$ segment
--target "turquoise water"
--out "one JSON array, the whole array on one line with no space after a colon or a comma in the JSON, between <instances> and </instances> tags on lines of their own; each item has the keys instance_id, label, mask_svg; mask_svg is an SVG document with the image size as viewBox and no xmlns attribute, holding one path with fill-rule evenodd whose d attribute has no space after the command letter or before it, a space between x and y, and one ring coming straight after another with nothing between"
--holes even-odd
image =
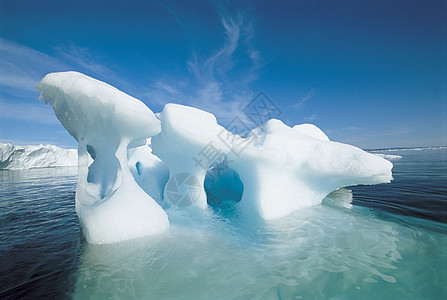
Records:
<instances>
[{"instance_id":1,"label":"turquoise water","mask_svg":"<svg viewBox=\"0 0 447 300\"><path fill-rule=\"evenodd\" d=\"M0 171L0 299L27 298L74 298L78 299L101 298L153 299L166 298L193 299L319 299L324 298L347 299L447 299L447 221L446 217L447 191L447 148L428 149L395 149L376 151L388 155L398 155L402 158L393 157L395 179L392 184L348 188L342 189L328 196L321 205L301 210L288 217L273 221L243 220L231 207L210 209L206 214L172 208L167 210L172 227L164 234L111 245L91 245L85 242L79 229L74 208L74 194L76 183L76 168L39 169L23 171Z\"/></svg>"}]
</instances>

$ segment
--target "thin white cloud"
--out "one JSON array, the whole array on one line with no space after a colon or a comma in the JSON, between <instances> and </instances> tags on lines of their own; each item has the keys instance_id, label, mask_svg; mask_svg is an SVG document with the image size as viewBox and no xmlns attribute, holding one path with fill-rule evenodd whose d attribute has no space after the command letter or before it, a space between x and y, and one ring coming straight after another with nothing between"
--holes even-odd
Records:
<instances>
[{"instance_id":1,"label":"thin white cloud","mask_svg":"<svg viewBox=\"0 0 447 300\"><path fill-rule=\"evenodd\" d=\"M390 136L397 135L404 135L412 132L413 131L409 128L393 128L395 129L391 129L385 130L383 131L378 133L378 135L383 136L387 136L392 135Z\"/></svg>"},{"instance_id":2,"label":"thin white cloud","mask_svg":"<svg viewBox=\"0 0 447 300\"><path fill-rule=\"evenodd\" d=\"M208 75L212 77L216 71L219 75L224 75L224 73L234 67L234 63L232 57L239 43L241 21L237 22L230 18L222 18L222 24L225 29L225 35L226 37L224 46L212 56L206 60L204 64L203 64L205 71L209 73Z\"/></svg>"},{"instance_id":3,"label":"thin white cloud","mask_svg":"<svg viewBox=\"0 0 447 300\"><path fill-rule=\"evenodd\" d=\"M164 81L160 80L156 82L154 86L157 88L162 90L172 95L177 95L180 93L178 89Z\"/></svg>"},{"instance_id":4,"label":"thin white cloud","mask_svg":"<svg viewBox=\"0 0 447 300\"><path fill-rule=\"evenodd\" d=\"M53 124L51 125L59 124L59 122L55 116L53 111L51 107L42 103L36 102L36 104L26 103L15 103L0 101L0 117L6 119L16 119L26 121L33 121L45 124Z\"/></svg>"},{"instance_id":5,"label":"thin white cloud","mask_svg":"<svg viewBox=\"0 0 447 300\"><path fill-rule=\"evenodd\" d=\"M65 62L71 66L73 66L77 69L96 77L101 77L104 79L116 77L116 74L109 68L103 64L98 63L99 59L94 57L90 52L88 48L84 48L76 46L72 44L62 48L60 47L55 49L58 53L58 57Z\"/></svg>"},{"instance_id":6,"label":"thin white cloud","mask_svg":"<svg viewBox=\"0 0 447 300\"><path fill-rule=\"evenodd\" d=\"M159 4L171 14L179 26L184 30L185 28L184 24L181 21L177 13L172 9L165 3L162 3L160 0Z\"/></svg>"},{"instance_id":7,"label":"thin white cloud","mask_svg":"<svg viewBox=\"0 0 447 300\"><path fill-rule=\"evenodd\" d=\"M0 37L0 65L2 66L0 70L0 86L4 89L8 89L8 91L13 93L18 91L23 92L37 92L35 88L36 84L43 76L49 72L67 69L69 67L59 60L43 53L22 45L12 42Z\"/></svg>"},{"instance_id":8,"label":"thin white cloud","mask_svg":"<svg viewBox=\"0 0 447 300\"><path fill-rule=\"evenodd\" d=\"M54 57L31 48L5 39L0 36L0 82L1 94L0 105L1 109L0 114L0 118L33 121L46 124L59 124L51 108L47 107L37 101L39 93L36 87L37 83L48 73L61 71L76 70L105 81L129 90L133 91L137 90L134 85L119 76L109 68L97 62L88 49L76 47L73 45L63 48L59 48L55 49L58 56Z\"/></svg>"},{"instance_id":9,"label":"thin white cloud","mask_svg":"<svg viewBox=\"0 0 447 300\"><path fill-rule=\"evenodd\" d=\"M297 108L301 106L306 102L312 98L315 94L315 89L312 89L310 92L305 95L296 103L291 106L293 108Z\"/></svg>"},{"instance_id":10,"label":"thin white cloud","mask_svg":"<svg viewBox=\"0 0 447 300\"><path fill-rule=\"evenodd\" d=\"M250 122L243 112L243 108L249 103L253 96L253 92L249 89L249 84L257 78L256 71L260 67L261 57L260 52L253 48L250 42L254 35L251 24L247 23L240 14L235 17L221 14L221 24L224 31L223 36L223 45L213 53L208 56L201 56L195 49L191 49L192 55L186 66L191 76L186 78L178 79L169 74L163 78L157 80L151 85L152 89L144 94L144 98L149 100L151 104L162 105L171 102L190 105L215 114L221 124L226 125L237 116L246 122ZM248 66L238 66L238 59L242 57L245 62L251 62ZM170 13L178 17L174 10L170 9ZM182 23L179 18L178 23Z\"/></svg>"},{"instance_id":11,"label":"thin white cloud","mask_svg":"<svg viewBox=\"0 0 447 300\"><path fill-rule=\"evenodd\" d=\"M349 126L344 128L326 130L325 132L329 135L330 138L338 141L358 146L364 149L368 149L377 148L379 144L382 147L394 147L397 145L405 145L414 146L409 143L408 135L413 133L414 129L406 127L399 127L384 129L367 129L355 126Z\"/></svg>"},{"instance_id":12,"label":"thin white cloud","mask_svg":"<svg viewBox=\"0 0 447 300\"><path fill-rule=\"evenodd\" d=\"M0 36L0 63L2 67L0 75L0 87L2 91L0 102L0 117L3 119L14 120L31 121L46 124L57 124L59 123L50 107L38 102L37 100L39 93L35 86L47 73L57 71L68 70L69 66L58 59L28 47L5 39Z\"/></svg>"},{"instance_id":13,"label":"thin white cloud","mask_svg":"<svg viewBox=\"0 0 447 300\"><path fill-rule=\"evenodd\" d=\"M206 57L199 55L192 49L193 54L186 66L192 76L178 78L171 74L166 74L145 86L139 86L122 77L103 63L104 59L100 57L96 57L86 48L82 48L70 45L54 49L56 58L25 46L4 39L0 39L1 45L0 54L2 66L7 65L2 71L0 78L0 86L10 88L13 93L19 90L28 93L29 100L33 102L38 93L35 86L40 79L49 72L69 70L76 70L105 81L143 100L157 108L169 102L180 103L196 107L214 113L223 126L237 116L248 121L242 109L249 103L254 95L248 85L257 78L257 71L261 64L262 59L260 54L252 45L251 41L254 36L253 26L239 14L235 16L222 13L220 18L223 31L223 46ZM8 113L3 113L1 117L15 118L45 122L47 116L45 112L30 106L28 114L22 112L14 116ZM12 102L13 98L7 99L9 95L3 94L4 110L19 112L26 108L19 102ZM165 7L173 16L178 24L185 30L181 17L171 8ZM239 61L241 57L245 64L241 66Z\"/></svg>"},{"instance_id":14,"label":"thin white cloud","mask_svg":"<svg viewBox=\"0 0 447 300\"><path fill-rule=\"evenodd\" d=\"M329 129L325 131L329 134L338 134L340 135L349 134L353 132L357 132L362 130L364 129L356 126L348 126L348 127L333 129Z\"/></svg>"},{"instance_id":15,"label":"thin white cloud","mask_svg":"<svg viewBox=\"0 0 447 300\"><path fill-rule=\"evenodd\" d=\"M257 77L253 75L254 68L250 69L240 68L236 63L234 57L236 51L243 46L246 48L245 55L252 61L252 65L259 66L260 55L258 51L252 49L248 49L247 44L252 37L253 33L251 30L247 30L248 25L244 24L244 20L239 14L236 18L228 17L221 17L222 25L225 31L224 35L225 39L224 45L212 55L208 58L203 59L194 54L189 64L190 69L196 78L197 91L190 104L211 112L221 119L224 124L229 122L236 116L248 122L248 118L242 112L245 105L247 105L253 96L248 84ZM227 76L227 72L236 70L243 69L230 78ZM241 36L250 33L250 37ZM241 51L237 54L242 55L243 51Z\"/></svg>"},{"instance_id":16,"label":"thin white cloud","mask_svg":"<svg viewBox=\"0 0 447 300\"><path fill-rule=\"evenodd\" d=\"M253 47L253 43L251 41L255 36L255 32L253 26L251 22L247 23L242 29L242 33L245 37L244 43L247 49L247 54L251 62L251 66L248 71L245 78L245 82L248 83L255 81L258 77L258 70L262 68L264 65L263 59L261 54L258 50Z\"/></svg>"},{"instance_id":17,"label":"thin white cloud","mask_svg":"<svg viewBox=\"0 0 447 300\"><path fill-rule=\"evenodd\" d=\"M406 135L412 132L411 128L404 127L398 128L392 128L381 130L367 131L363 128L355 126L348 126L348 127L336 129L330 129L326 131L329 134L340 136L340 137L355 136L362 140L372 139L372 138L376 139L381 137Z\"/></svg>"},{"instance_id":18,"label":"thin white cloud","mask_svg":"<svg viewBox=\"0 0 447 300\"><path fill-rule=\"evenodd\" d=\"M136 88L134 85L124 78L120 76L105 64L101 63L102 59L91 54L88 48L77 47L73 44L55 48L55 56L51 56L31 48L5 39L0 36L0 63L2 67L0 70L0 86L3 88L10 88L12 93L19 91L25 91L37 93L35 86L45 75L51 72L55 72L72 70L79 71L99 79L131 90Z\"/></svg>"},{"instance_id":19,"label":"thin white cloud","mask_svg":"<svg viewBox=\"0 0 447 300\"><path fill-rule=\"evenodd\" d=\"M406 135L412 132L412 128L402 127L400 128L390 128L383 130L378 130L373 132L367 133L366 132L363 136L367 138L375 138L391 136L397 136Z\"/></svg>"},{"instance_id":20,"label":"thin white cloud","mask_svg":"<svg viewBox=\"0 0 447 300\"><path fill-rule=\"evenodd\" d=\"M312 114L311 116L304 117L303 120L307 122L313 121L317 119L317 115L316 114Z\"/></svg>"},{"instance_id":21,"label":"thin white cloud","mask_svg":"<svg viewBox=\"0 0 447 300\"><path fill-rule=\"evenodd\" d=\"M0 77L0 85L4 88L19 89L19 90L36 92L35 91L35 87L38 81L27 74L20 75L16 74L12 74L11 73L7 74L1 74Z\"/></svg>"}]
</instances>

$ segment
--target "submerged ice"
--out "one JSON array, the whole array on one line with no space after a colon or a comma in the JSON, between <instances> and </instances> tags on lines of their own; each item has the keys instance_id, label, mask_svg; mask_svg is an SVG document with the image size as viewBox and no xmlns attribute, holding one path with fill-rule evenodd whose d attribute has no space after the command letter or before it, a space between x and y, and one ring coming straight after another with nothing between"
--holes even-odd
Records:
<instances>
[{"instance_id":1,"label":"submerged ice","mask_svg":"<svg viewBox=\"0 0 447 300\"><path fill-rule=\"evenodd\" d=\"M278 120L272 119L253 130L244 138L231 133L218 124L214 115L196 108L174 104L167 104L157 118L142 102L122 92L107 84L76 72L49 73L38 85L42 97L51 104L59 120L79 144L79 174L76 195L76 209L86 239L91 243L110 243L160 232L170 226L167 216L161 206L166 207L173 203L205 209L211 205L231 203L247 218L258 217L267 220L280 218L304 207L318 204L331 192L345 186L391 182L392 176L392 163L382 157L368 153L356 147L331 141L317 126L305 124L290 127ZM89 164L90 156L94 163Z\"/></svg>"}]
</instances>

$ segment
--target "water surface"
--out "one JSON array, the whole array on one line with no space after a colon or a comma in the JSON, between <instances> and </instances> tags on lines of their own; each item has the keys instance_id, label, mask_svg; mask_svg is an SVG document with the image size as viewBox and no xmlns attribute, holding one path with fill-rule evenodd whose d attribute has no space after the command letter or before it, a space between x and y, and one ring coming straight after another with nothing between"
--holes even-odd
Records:
<instances>
[{"instance_id":1,"label":"water surface","mask_svg":"<svg viewBox=\"0 0 447 300\"><path fill-rule=\"evenodd\" d=\"M255 299L363 298L376 299L447 299L447 222L446 218L447 190L447 148L427 149L397 149L374 151L393 156L395 180L390 184L339 189L327 197L321 205L304 209L288 217L273 221L243 220L233 208L211 209L204 214L187 211L173 207L167 210L172 225L167 233L111 245L90 245L82 238L74 208L74 195L76 184L76 168L37 169L24 171L0 171L0 299L27 298L66 298L87 299L108 298Z\"/></svg>"}]
</instances>

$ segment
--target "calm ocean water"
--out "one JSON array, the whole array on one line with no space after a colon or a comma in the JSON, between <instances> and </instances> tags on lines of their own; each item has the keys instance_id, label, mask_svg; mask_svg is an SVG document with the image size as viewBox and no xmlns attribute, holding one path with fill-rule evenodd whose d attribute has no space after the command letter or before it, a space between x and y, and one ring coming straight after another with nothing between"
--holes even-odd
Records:
<instances>
[{"instance_id":1,"label":"calm ocean water","mask_svg":"<svg viewBox=\"0 0 447 300\"><path fill-rule=\"evenodd\" d=\"M390 184L344 188L329 195L321 205L301 210L288 217L270 222L242 220L231 208L210 210L207 214L196 214L174 208L167 210L172 225L168 233L112 245L90 245L82 238L74 208L74 200L76 184L76 168L54 168L17 171L0 171L0 299L34 298L74 298L79 299L120 298L241 299L313 299L327 298L346 299L447 299L447 147L419 149L391 149L373 151L387 156L394 164L393 172L395 180Z\"/></svg>"}]
</instances>

